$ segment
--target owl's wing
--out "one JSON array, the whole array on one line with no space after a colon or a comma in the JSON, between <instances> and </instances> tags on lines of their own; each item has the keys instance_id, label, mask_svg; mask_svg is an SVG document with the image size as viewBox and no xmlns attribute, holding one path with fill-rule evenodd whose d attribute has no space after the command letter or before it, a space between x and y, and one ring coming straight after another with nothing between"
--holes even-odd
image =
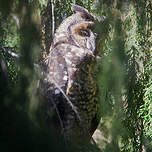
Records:
<instances>
[{"instance_id":1,"label":"owl's wing","mask_svg":"<svg viewBox=\"0 0 152 152\"><path fill-rule=\"evenodd\" d=\"M47 68L46 79L45 79L49 86L50 84L51 86L49 87L53 87L49 89L51 89L52 92L53 90L55 95L60 93L61 92L60 88L61 89L65 92L67 83L68 81L68 76L67 65L62 53L63 52L62 49L65 49L60 46L56 47L50 52L50 53L48 57L45 62L46 62L47 66Z\"/></svg>"},{"instance_id":2,"label":"owl's wing","mask_svg":"<svg viewBox=\"0 0 152 152\"><path fill-rule=\"evenodd\" d=\"M45 96L51 105L55 103L57 108L61 110L62 108L62 115L68 111L68 110L71 111L72 110L76 115L79 120L80 120L80 117L77 111L75 106L72 103L68 97L68 90L71 86L72 81L71 83L72 76L71 78L72 69L72 65L71 67L72 62L69 60L72 58L67 59L67 58L66 54L70 55L66 52L70 52L71 49L68 49L68 47L72 47L68 44L65 44L64 43L57 45L50 53L50 54L46 60L47 70L46 76L45 79L46 83L45 84L46 88L44 92L45 92ZM71 54L70 56L72 57Z\"/></svg>"}]
</instances>

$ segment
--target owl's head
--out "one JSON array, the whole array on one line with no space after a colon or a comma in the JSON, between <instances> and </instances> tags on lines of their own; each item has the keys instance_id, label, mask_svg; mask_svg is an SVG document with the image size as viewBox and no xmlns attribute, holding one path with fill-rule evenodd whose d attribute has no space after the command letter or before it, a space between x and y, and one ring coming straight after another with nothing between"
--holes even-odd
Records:
<instances>
[{"instance_id":1,"label":"owl's head","mask_svg":"<svg viewBox=\"0 0 152 152\"><path fill-rule=\"evenodd\" d=\"M95 42L96 38L95 34L91 29L92 25L93 26L95 19L95 17L91 14L84 8L80 6L73 4L72 3L72 7L73 9L76 13L70 16L63 21L57 30L54 39L54 44L57 44L61 42L70 43L70 44L81 48L88 49L94 53L95 49Z\"/></svg>"},{"instance_id":2,"label":"owl's head","mask_svg":"<svg viewBox=\"0 0 152 152\"><path fill-rule=\"evenodd\" d=\"M95 50L95 41L96 37L92 30L91 29L91 28L94 23L94 16L89 13L86 9L80 6L73 4L72 3L72 7L76 13L75 15L79 15L80 16L79 18L80 20L78 21L74 21L73 24L72 23L70 27L69 25L68 31L70 35L70 37L73 42L76 46L81 47L88 49L93 53Z\"/></svg>"}]
</instances>

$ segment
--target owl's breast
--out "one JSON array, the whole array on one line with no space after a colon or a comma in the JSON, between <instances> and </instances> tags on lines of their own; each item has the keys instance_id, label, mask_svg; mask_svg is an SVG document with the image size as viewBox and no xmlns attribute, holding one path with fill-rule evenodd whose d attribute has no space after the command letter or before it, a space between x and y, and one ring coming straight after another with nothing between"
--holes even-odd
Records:
<instances>
[{"instance_id":1,"label":"owl's breast","mask_svg":"<svg viewBox=\"0 0 152 152\"><path fill-rule=\"evenodd\" d=\"M67 94L69 98L77 109L80 115L82 122L79 123L89 132L92 132L95 130L92 131L92 122L96 115L99 110L99 106L97 97L98 91L94 74L94 65L92 65L94 61L93 60L91 57L85 57L84 60L79 63L76 67L76 69L71 78L72 83L70 85ZM96 128L97 126L93 127Z\"/></svg>"}]
</instances>

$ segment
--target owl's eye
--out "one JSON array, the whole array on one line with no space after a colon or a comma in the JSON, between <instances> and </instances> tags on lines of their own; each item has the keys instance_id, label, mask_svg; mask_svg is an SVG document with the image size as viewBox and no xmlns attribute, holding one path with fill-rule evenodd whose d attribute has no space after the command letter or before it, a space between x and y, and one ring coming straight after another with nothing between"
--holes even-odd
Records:
<instances>
[{"instance_id":1,"label":"owl's eye","mask_svg":"<svg viewBox=\"0 0 152 152\"><path fill-rule=\"evenodd\" d=\"M89 37L90 35L90 34L89 30L84 29L80 29L79 31L79 35L86 37Z\"/></svg>"}]
</instances>

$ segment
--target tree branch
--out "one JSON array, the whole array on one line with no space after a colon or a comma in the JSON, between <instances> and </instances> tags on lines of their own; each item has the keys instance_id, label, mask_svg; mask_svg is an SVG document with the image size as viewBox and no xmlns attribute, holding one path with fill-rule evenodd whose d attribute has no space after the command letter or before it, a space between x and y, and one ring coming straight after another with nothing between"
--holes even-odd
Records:
<instances>
[{"instance_id":1,"label":"tree branch","mask_svg":"<svg viewBox=\"0 0 152 152\"><path fill-rule=\"evenodd\" d=\"M52 14L51 12L52 16L52 38L53 40L55 29L55 23L54 10L54 0L51 0L51 8Z\"/></svg>"},{"instance_id":2,"label":"tree branch","mask_svg":"<svg viewBox=\"0 0 152 152\"><path fill-rule=\"evenodd\" d=\"M13 52L11 52L13 51L9 49L11 48L2 47L1 45L0 49L4 52L15 58L19 58L20 56L17 54Z\"/></svg>"}]
</instances>

